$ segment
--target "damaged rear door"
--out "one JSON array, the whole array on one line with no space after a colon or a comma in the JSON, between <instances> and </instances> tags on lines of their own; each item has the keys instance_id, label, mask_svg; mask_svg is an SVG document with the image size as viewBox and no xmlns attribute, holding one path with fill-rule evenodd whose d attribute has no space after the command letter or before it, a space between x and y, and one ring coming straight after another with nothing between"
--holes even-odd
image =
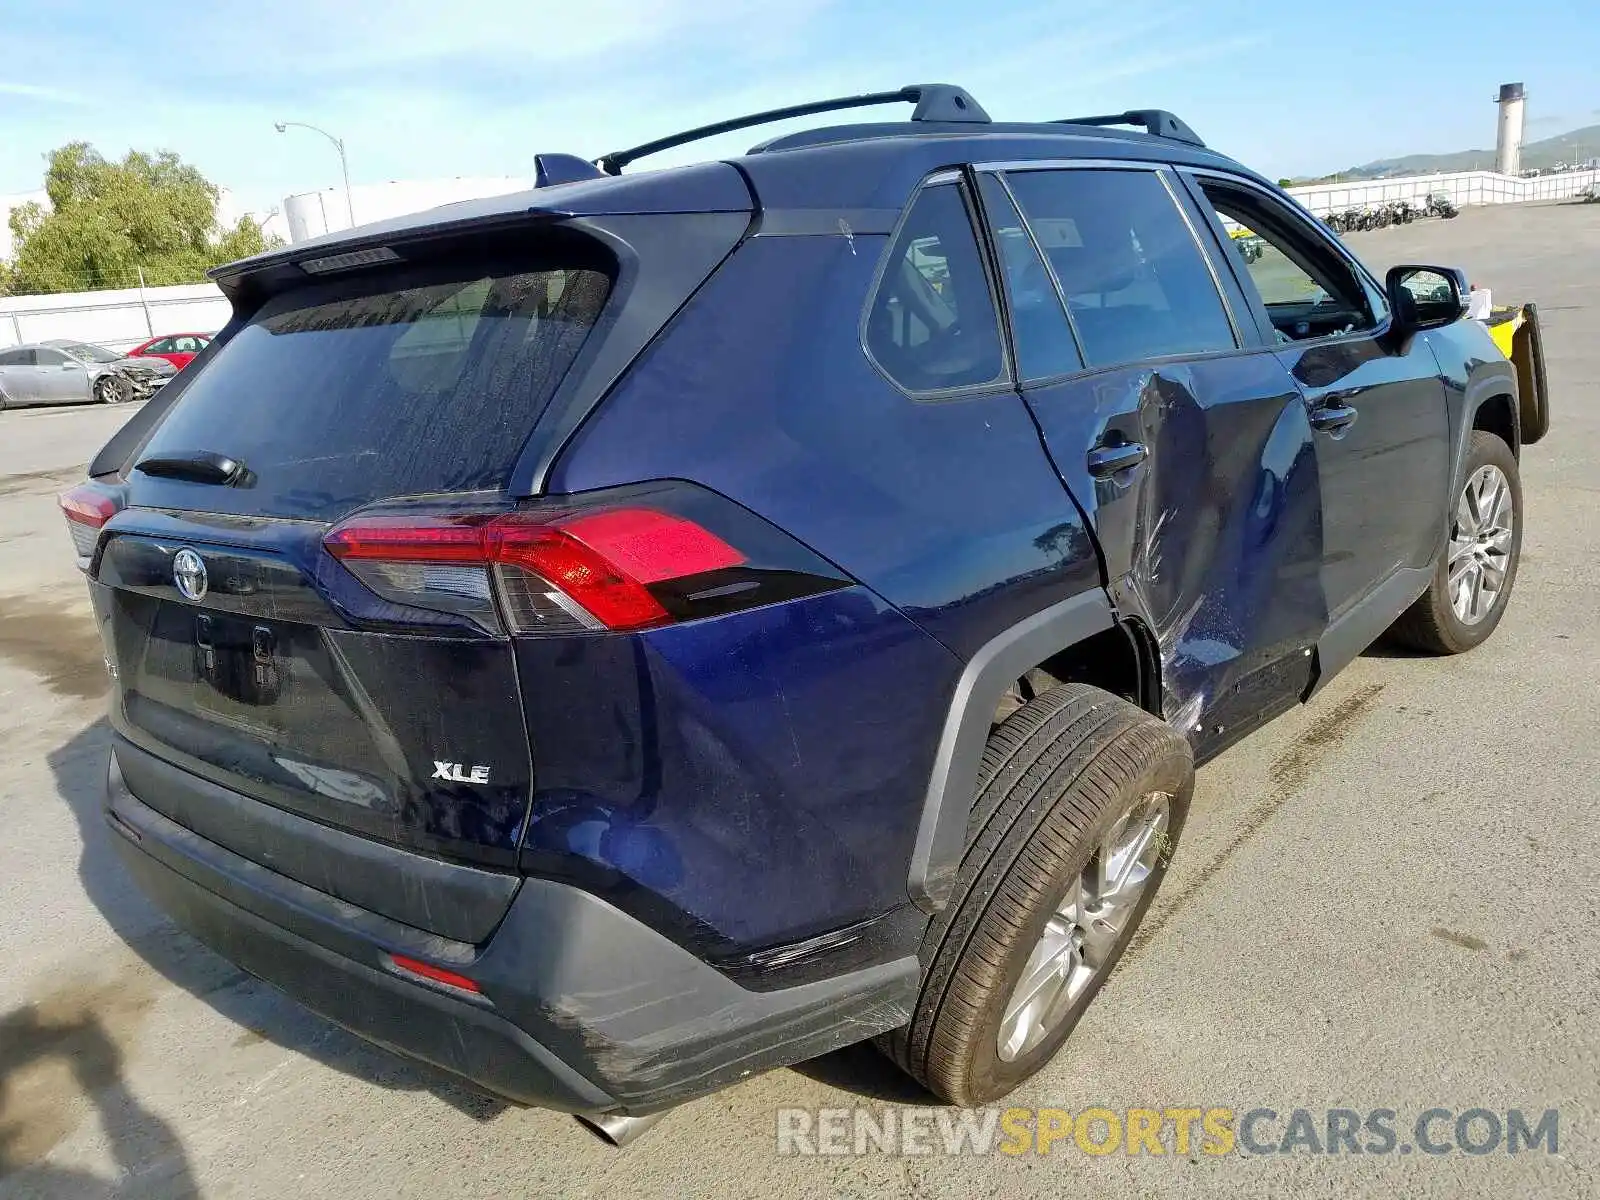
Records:
<instances>
[{"instance_id":1,"label":"damaged rear door","mask_svg":"<svg viewBox=\"0 0 1600 1200\"><path fill-rule=\"evenodd\" d=\"M1119 611L1145 621L1160 644L1165 715L1205 758L1295 703L1311 683L1312 649L1328 621L1319 572L1322 558L1319 482L1306 409L1295 383L1251 323L1237 320L1196 237L1194 217L1167 171L1155 165L1020 166L982 180L987 216L1006 274L1023 391L1058 471L1098 534L1108 588Z\"/></svg>"}]
</instances>

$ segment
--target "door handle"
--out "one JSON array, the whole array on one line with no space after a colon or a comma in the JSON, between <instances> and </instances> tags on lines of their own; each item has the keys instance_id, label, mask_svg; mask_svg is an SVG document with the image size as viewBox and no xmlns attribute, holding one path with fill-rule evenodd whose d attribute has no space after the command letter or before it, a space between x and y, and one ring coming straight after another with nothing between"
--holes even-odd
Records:
<instances>
[{"instance_id":1,"label":"door handle","mask_svg":"<svg viewBox=\"0 0 1600 1200\"><path fill-rule=\"evenodd\" d=\"M1348 429L1357 419L1358 411L1353 407L1338 401L1325 404L1313 411L1309 418L1311 426L1318 431L1339 434Z\"/></svg>"},{"instance_id":2,"label":"door handle","mask_svg":"<svg viewBox=\"0 0 1600 1200\"><path fill-rule=\"evenodd\" d=\"M1087 454L1087 468L1090 475L1097 479L1106 479L1137 466L1147 458L1149 450L1141 443L1123 443L1122 444L1097 446Z\"/></svg>"}]
</instances>

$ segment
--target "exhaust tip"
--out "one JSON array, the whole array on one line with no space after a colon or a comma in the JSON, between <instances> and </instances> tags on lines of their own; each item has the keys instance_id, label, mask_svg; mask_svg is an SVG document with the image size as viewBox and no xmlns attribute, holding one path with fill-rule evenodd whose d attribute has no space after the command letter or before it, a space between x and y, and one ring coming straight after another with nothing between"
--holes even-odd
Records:
<instances>
[{"instance_id":1,"label":"exhaust tip","mask_svg":"<svg viewBox=\"0 0 1600 1200\"><path fill-rule=\"evenodd\" d=\"M641 1116L631 1116L619 1113L605 1113L591 1116L578 1114L576 1119L606 1142L617 1148L626 1147L654 1125L665 1115L665 1111Z\"/></svg>"}]
</instances>

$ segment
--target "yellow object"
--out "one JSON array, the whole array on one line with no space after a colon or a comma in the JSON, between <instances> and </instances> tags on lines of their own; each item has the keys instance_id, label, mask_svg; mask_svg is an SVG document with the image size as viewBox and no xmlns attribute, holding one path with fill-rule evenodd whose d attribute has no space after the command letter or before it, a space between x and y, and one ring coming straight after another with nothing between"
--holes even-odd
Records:
<instances>
[{"instance_id":1,"label":"yellow object","mask_svg":"<svg viewBox=\"0 0 1600 1200\"><path fill-rule=\"evenodd\" d=\"M1526 318L1521 306L1514 307L1495 308L1485 323L1492 338L1508 360L1512 359L1514 339L1517 331L1521 328Z\"/></svg>"}]
</instances>

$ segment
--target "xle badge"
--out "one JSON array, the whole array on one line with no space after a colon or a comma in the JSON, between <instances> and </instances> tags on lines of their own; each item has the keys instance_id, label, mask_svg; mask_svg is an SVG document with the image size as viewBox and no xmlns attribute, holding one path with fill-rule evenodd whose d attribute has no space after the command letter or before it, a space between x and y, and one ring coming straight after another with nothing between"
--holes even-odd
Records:
<instances>
[{"instance_id":1,"label":"xle badge","mask_svg":"<svg viewBox=\"0 0 1600 1200\"><path fill-rule=\"evenodd\" d=\"M472 766L469 771L463 764L446 762L435 760L433 779L462 783L485 784L489 781L489 767L482 765Z\"/></svg>"}]
</instances>

